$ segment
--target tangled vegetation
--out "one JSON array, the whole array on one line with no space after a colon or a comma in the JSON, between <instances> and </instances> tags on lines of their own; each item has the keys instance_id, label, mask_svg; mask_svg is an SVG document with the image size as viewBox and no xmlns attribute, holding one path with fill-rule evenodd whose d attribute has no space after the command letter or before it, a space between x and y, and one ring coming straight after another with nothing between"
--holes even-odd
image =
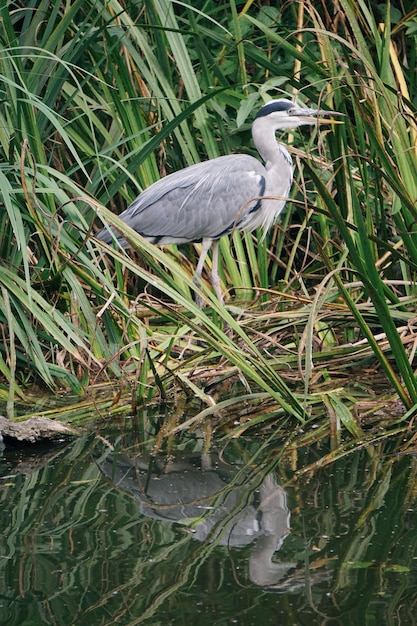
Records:
<instances>
[{"instance_id":1,"label":"tangled vegetation","mask_svg":"<svg viewBox=\"0 0 417 626\"><path fill-rule=\"evenodd\" d=\"M235 434L254 425L275 423L277 417L291 416L301 421L326 414L337 431L341 422L353 436L363 436L360 413L390 404L390 426L407 423L417 408L416 350L417 190L416 58L417 14L413 1L403 0L403 11L385 4L381 14L366 1L268 3L252 1L104 0L30 1L6 1L0 11L0 161L1 203L0 260L1 396L11 416L19 402L29 402L34 384L55 391L68 390L91 399L99 409L118 411L129 393L134 408L158 400L176 400L176 409L164 425L164 435L204 423L203 418L213 414ZM204 159L238 151L253 153L249 125L258 107L270 98L283 96L345 113L345 123L318 134L314 127L285 137L296 165L296 181L284 215L262 244L258 234L236 234L221 242L223 288L228 294L225 307L213 295L208 282L199 292L206 306L197 308L192 273L199 245L158 249L127 229L116 217L140 191L165 174ZM132 251L115 250L93 238L102 223L115 224L132 244ZM199 399L200 407L189 421L182 420L180 398Z\"/></svg>"}]
</instances>

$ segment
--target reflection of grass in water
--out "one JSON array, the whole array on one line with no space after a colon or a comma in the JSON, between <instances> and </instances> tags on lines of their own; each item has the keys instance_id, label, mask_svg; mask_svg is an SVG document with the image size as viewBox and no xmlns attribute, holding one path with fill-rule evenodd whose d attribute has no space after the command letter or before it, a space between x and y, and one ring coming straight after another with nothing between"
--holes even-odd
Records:
<instances>
[{"instance_id":1,"label":"reflection of grass in water","mask_svg":"<svg viewBox=\"0 0 417 626\"><path fill-rule=\"evenodd\" d=\"M90 436L76 440L49 463L3 480L1 534L7 538L0 561L3 607L8 607L9 626L22 623L22 610L36 624L45 612L58 623L78 622L139 624L175 616L182 608L191 617L205 608L216 607L216 615L263 615L287 606L290 598L300 617L312 609L310 601L314 596L314 607L329 618L372 609L377 604L388 610L406 611L412 578L395 587L396 593L390 593L393 575L413 571L412 562L416 546L410 510L415 506L415 467L408 459L391 454L402 441L378 441L333 462L330 468L315 466L315 461L329 441L324 439L284 453L285 442L272 439L260 442L250 438L232 441L221 456L231 469L236 461L255 491L272 470L277 483L284 486L291 515L291 532L274 558L275 563L294 561L295 565L279 583L280 597L249 585L247 566L250 549L239 550L194 541L193 536L174 524L143 517L139 514L138 503L100 475L99 467L108 453L108 446ZM103 430L102 434L118 452L132 454L135 444L134 435L125 433L123 446L115 436ZM310 469L298 477L294 472L297 466ZM243 500L249 501L249 489Z\"/></svg>"}]
</instances>

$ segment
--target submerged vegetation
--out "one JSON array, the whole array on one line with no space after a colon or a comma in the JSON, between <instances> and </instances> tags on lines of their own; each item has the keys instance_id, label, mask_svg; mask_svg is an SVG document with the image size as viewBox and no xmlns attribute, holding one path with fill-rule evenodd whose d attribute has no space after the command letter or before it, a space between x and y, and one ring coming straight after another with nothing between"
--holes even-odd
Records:
<instances>
[{"instance_id":1,"label":"submerged vegetation","mask_svg":"<svg viewBox=\"0 0 417 626\"><path fill-rule=\"evenodd\" d=\"M160 399L197 398L200 405L193 418L184 423L178 406L164 422L163 436L205 423L204 418L213 415L235 435L254 425L273 424L285 415L300 421L325 415L334 433L342 425L355 437L364 437L360 415L364 406L371 414L389 402L395 409L385 426L407 425L417 406L416 352L417 194L417 74L417 9L412 1L404 0L403 11L385 4L376 9L364 1L267 3L253 1L97 0L58 2L5 2L0 10L0 152L1 205L0 258L1 396L11 417L18 401L28 403L33 385L89 395L98 409L118 411L128 392L132 409ZM296 164L296 180L284 216L261 244L259 234L236 234L221 242L223 288L227 291L226 307L217 302L208 283L198 291L206 306L197 308L192 273L199 246L157 248L126 228L116 217L140 191L165 174L201 160L238 151L253 153L249 125L258 107L274 96L344 112L344 123L318 134L314 128L284 136ZM93 238L101 223L114 224L133 245L130 251L113 249Z\"/></svg>"}]
</instances>

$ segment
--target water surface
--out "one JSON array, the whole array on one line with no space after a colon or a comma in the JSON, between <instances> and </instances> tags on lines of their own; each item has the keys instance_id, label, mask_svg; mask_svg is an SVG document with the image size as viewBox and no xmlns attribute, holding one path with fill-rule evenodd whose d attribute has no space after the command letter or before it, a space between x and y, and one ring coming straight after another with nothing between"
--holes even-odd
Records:
<instances>
[{"instance_id":1,"label":"water surface","mask_svg":"<svg viewBox=\"0 0 417 626\"><path fill-rule=\"evenodd\" d=\"M134 434L104 432L79 437L66 445L40 446L17 450L5 448L1 465L0 624L9 626L74 625L219 625L417 624L417 576L416 461L414 456L397 456L381 444L354 452L331 465L294 479L294 471L320 457L324 443L278 463L279 444L266 449L256 440L240 440L206 454L197 439L156 458L137 444Z\"/></svg>"}]
</instances>

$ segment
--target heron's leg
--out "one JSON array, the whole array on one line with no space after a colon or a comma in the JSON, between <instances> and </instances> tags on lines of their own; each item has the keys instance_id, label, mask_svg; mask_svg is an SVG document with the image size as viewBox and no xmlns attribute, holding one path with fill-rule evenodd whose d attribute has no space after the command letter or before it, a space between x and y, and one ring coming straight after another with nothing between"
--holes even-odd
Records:
<instances>
[{"instance_id":1,"label":"heron's leg","mask_svg":"<svg viewBox=\"0 0 417 626\"><path fill-rule=\"evenodd\" d=\"M201 278L204 265L207 255L208 252L212 244L212 240L208 238L204 238L202 241L202 248L199 259L196 269L196 275L200 278ZM198 285L201 283L197 282L195 283Z\"/></svg>"},{"instance_id":2,"label":"heron's leg","mask_svg":"<svg viewBox=\"0 0 417 626\"><path fill-rule=\"evenodd\" d=\"M196 286L201 287L201 279L205 261L209 250L212 244L212 240L208 238L204 238L202 241L202 248L196 269L195 276L193 277L193 281ZM199 307L202 308L202 301L200 297L196 295L196 301Z\"/></svg>"},{"instance_id":3,"label":"heron's leg","mask_svg":"<svg viewBox=\"0 0 417 626\"><path fill-rule=\"evenodd\" d=\"M219 240L215 240L217 241L213 241L212 248L212 264L211 281L219 302L223 304L223 294L221 288L220 279L218 271L219 249Z\"/></svg>"}]
</instances>

